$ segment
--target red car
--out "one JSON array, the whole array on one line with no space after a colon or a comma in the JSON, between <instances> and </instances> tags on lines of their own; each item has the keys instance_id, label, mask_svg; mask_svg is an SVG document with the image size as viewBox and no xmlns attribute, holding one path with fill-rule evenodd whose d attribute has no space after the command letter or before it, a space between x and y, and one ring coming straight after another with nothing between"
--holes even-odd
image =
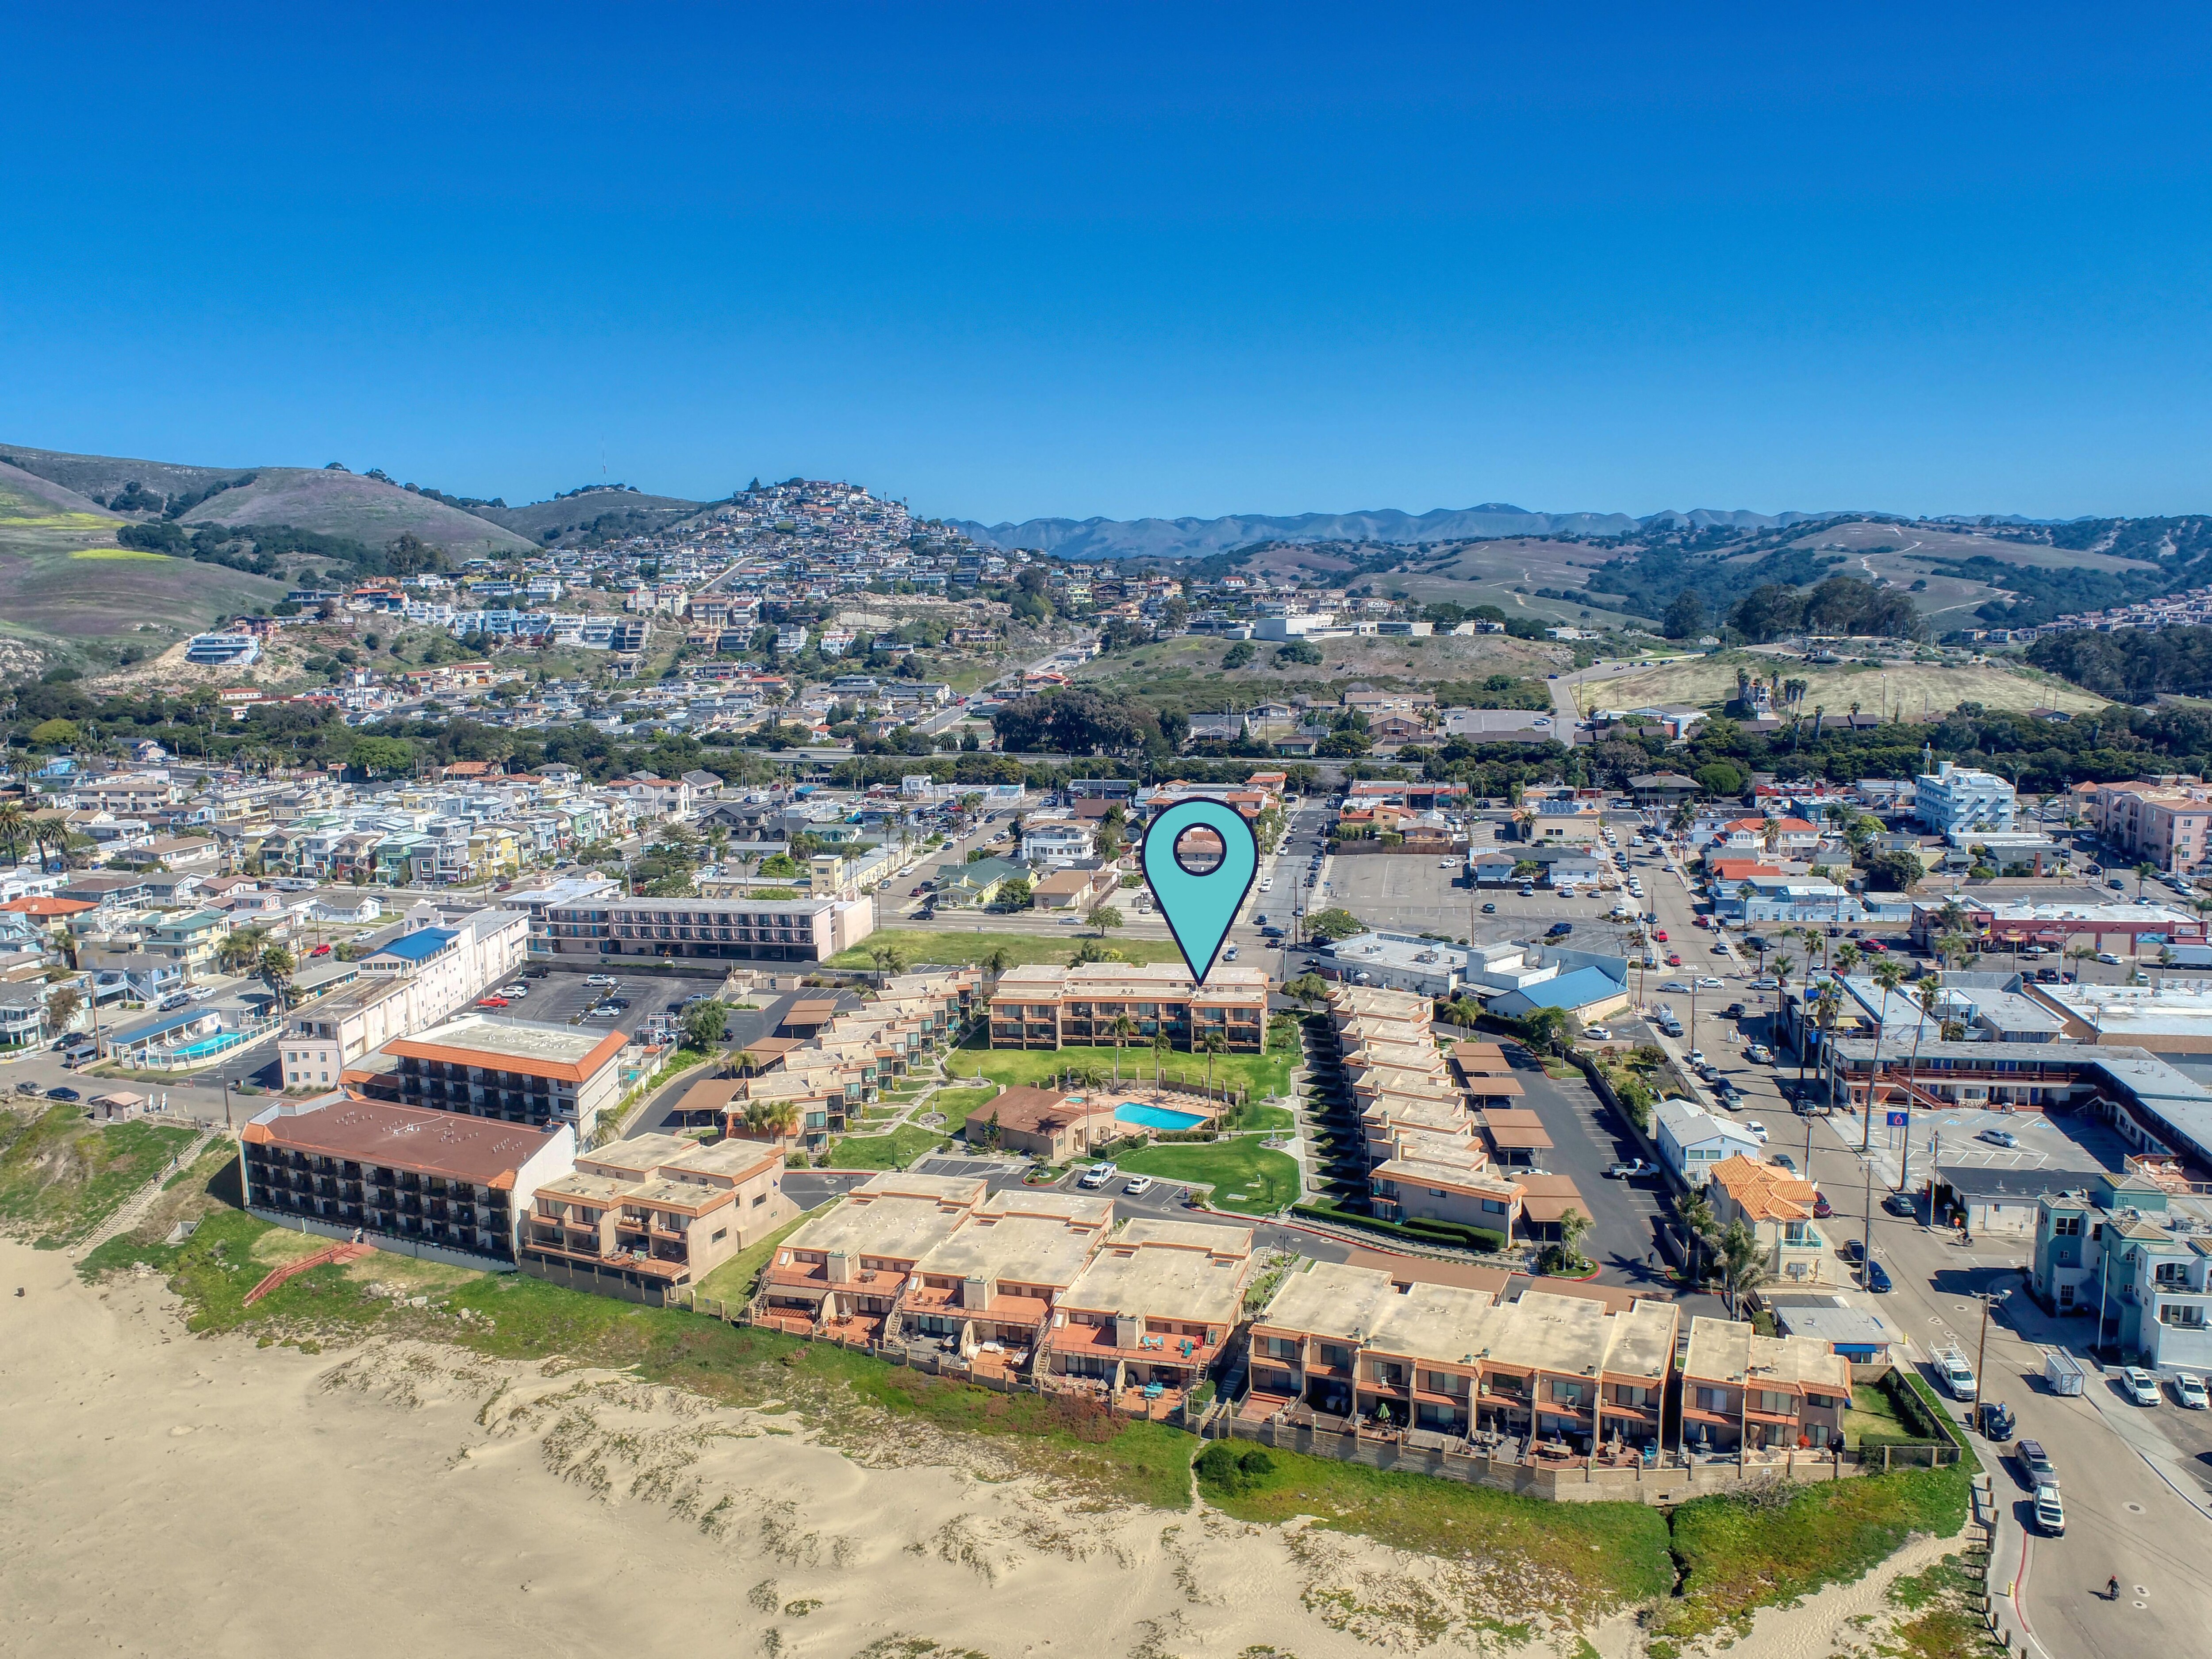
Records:
<instances>
[{"instance_id":1,"label":"red car","mask_svg":"<svg viewBox=\"0 0 2212 1659\"><path fill-rule=\"evenodd\" d=\"M1887 946L1880 939L1868 938L1863 940L1862 947L1864 951L1877 953L1886 953Z\"/></svg>"},{"instance_id":2,"label":"red car","mask_svg":"<svg viewBox=\"0 0 2212 1659\"><path fill-rule=\"evenodd\" d=\"M1655 930L1653 936L1656 941L1661 943L1668 943L1668 936L1665 929Z\"/></svg>"},{"instance_id":3,"label":"red car","mask_svg":"<svg viewBox=\"0 0 2212 1659\"><path fill-rule=\"evenodd\" d=\"M1670 952L1665 958L1666 965L1672 967L1678 967L1681 965L1682 960L1679 954Z\"/></svg>"},{"instance_id":4,"label":"red car","mask_svg":"<svg viewBox=\"0 0 2212 1659\"><path fill-rule=\"evenodd\" d=\"M1814 1205L1814 1214L1816 1218L1827 1218L1832 1215L1832 1207L1824 1195L1816 1191Z\"/></svg>"},{"instance_id":5,"label":"red car","mask_svg":"<svg viewBox=\"0 0 2212 1659\"><path fill-rule=\"evenodd\" d=\"M332 947L326 943L317 946L309 953L312 957L319 957L329 954Z\"/></svg>"},{"instance_id":6,"label":"red car","mask_svg":"<svg viewBox=\"0 0 2212 1659\"><path fill-rule=\"evenodd\" d=\"M507 1000L498 996L488 996L478 1000L476 1005L478 1008L495 1009L504 1009L509 1006Z\"/></svg>"},{"instance_id":7,"label":"red car","mask_svg":"<svg viewBox=\"0 0 2212 1659\"><path fill-rule=\"evenodd\" d=\"M1693 927L1701 929L1708 929L1711 925L1711 919L1702 915L1693 918Z\"/></svg>"}]
</instances>

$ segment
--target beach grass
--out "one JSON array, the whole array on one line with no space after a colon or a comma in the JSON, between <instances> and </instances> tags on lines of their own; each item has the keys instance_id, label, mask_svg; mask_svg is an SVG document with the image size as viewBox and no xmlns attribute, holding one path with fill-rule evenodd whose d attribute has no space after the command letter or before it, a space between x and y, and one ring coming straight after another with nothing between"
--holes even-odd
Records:
<instances>
[{"instance_id":1,"label":"beach grass","mask_svg":"<svg viewBox=\"0 0 2212 1659\"><path fill-rule=\"evenodd\" d=\"M1196 1438L1177 1429L1117 1418L1078 1398L996 1392L928 1376L869 1356L678 1310L643 1307L550 1284L521 1273L464 1273L420 1310L368 1292L381 1257L344 1268L325 1265L299 1275L249 1308L242 1298L268 1272L255 1247L271 1224L227 1206L208 1215L191 1238L174 1247L134 1239L112 1240L82 1265L88 1278L141 1261L163 1273L185 1302L191 1331L255 1333L311 1349L379 1335L444 1341L496 1359L629 1370L644 1381L677 1386L727 1406L759 1406L779 1401L835 1443L870 1444L872 1412L951 1435L986 1438L1009 1462L1073 1494L1176 1510L1187 1507Z\"/></svg>"},{"instance_id":2,"label":"beach grass","mask_svg":"<svg viewBox=\"0 0 2212 1659\"><path fill-rule=\"evenodd\" d=\"M140 1119L106 1125L92 1125L81 1106L58 1103L25 1113L0 1111L0 1225L42 1248L63 1249L93 1231L195 1139L194 1129Z\"/></svg>"}]
</instances>

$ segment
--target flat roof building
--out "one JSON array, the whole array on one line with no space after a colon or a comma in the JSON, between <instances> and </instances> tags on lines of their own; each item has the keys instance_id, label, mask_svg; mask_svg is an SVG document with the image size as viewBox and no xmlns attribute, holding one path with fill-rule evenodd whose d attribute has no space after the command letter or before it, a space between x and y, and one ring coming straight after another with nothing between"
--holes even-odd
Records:
<instances>
[{"instance_id":1,"label":"flat roof building","mask_svg":"<svg viewBox=\"0 0 2212 1659\"><path fill-rule=\"evenodd\" d=\"M538 1127L473 1121L440 1112L333 1093L315 1099L270 1106L251 1119L241 1132L241 1179L246 1208L268 1221L342 1240L362 1232L381 1247L480 1267L513 1265L520 1242L519 1223L540 1185L568 1174L574 1159L576 1137L567 1124Z\"/></svg>"},{"instance_id":2,"label":"flat roof building","mask_svg":"<svg viewBox=\"0 0 2212 1659\"><path fill-rule=\"evenodd\" d=\"M1047 1362L1039 1380L1048 1390L1101 1392L1115 1399L1131 1389L1156 1399L1170 1390L1186 1391L1204 1376L1240 1319L1244 1291L1253 1266L1251 1229L1139 1218L1107 1239L1081 1275L1060 1299L1059 1313L1047 1338Z\"/></svg>"},{"instance_id":3,"label":"flat roof building","mask_svg":"<svg viewBox=\"0 0 2212 1659\"><path fill-rule=\"evenodd\" d=\"M1097 963L1069 967L1036 964L1016 966L1000 976L991 994L988 1025L990 1047L1057 1049L1066 1045L1111 1046L1115 1020L1127 1017L1137 1029L1126 1041L1141 1048L1163 1034L1175 1048L1194 1052L1210 1032L1221 1034L1230 1052L1261 1053L1265 1041L1267 977L1260 969L1219 963L1201 988L1183 964Z\"/></svg>"},{"instance_id":4,"label":"flat roof building","mask_svg":"<svg viewBox=\"0 0 2212 1659\"><path fill-rule=\"evenodd\" d=\"M471 1015L386 1043L380 1052L398 1061L390 1070L360 1079L366 1092L393 1091L401 1103L537 1125L568 1124L588 1144L601 1113L619 1100L619 1058L629 1040L618 1031L603 1033Z\"/></svg>"}]
</instances>

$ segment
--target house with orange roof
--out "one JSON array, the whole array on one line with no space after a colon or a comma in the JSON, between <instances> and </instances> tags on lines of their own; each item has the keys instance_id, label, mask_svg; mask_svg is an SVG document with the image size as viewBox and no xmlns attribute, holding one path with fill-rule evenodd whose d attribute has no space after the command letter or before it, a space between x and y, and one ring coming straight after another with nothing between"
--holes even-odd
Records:
<instances>
[{"instance_id":1,"label":"house with orange roof","mask_svg":"<svg viewBox=\"0 0 2212 1659\"><path fill-rule=\"evenodd\" d=\"M1720 1230L1741 1220L1767 1250L1765 1266L1771 1280L1786 1284L1835 1283L1842 1276L1834 1264L1830 1242L1822 1235L1814 1215L1819 1193L1814 1183L1791 1170L1737 1152L1711 1167L1705 1194Z\"/></svg>"}]
</instances>

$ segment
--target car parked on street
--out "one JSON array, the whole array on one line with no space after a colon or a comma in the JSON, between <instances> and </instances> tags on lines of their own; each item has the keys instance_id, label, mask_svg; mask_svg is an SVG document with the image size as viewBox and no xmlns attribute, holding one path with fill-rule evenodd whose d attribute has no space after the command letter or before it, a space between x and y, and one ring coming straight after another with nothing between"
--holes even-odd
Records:
<instances>
[{"instance_id":1,"label":"car parked on street","mask_svg":"<svg viewBox=\"0 0 2212 1659\"><path fill-rule=\"evenodd\" d=\"M2160 1392L2155 1377L2148 1371L2140 1367L2130 1366L2123 1369L2121 1375L2122 1388L2130 1399L2139 1407L2155 1407L2160 1403Z\"/></svg>"},{"instance_id":2,"label":"car parked on street","mask_svg":"<svg viewBox=\"0 0 2212 1659\"><path fill-rule=\"evenodd\" d=\"M82 1094L74 1088L65 1085L58 1085L48 1090L46 1093L49 1099L68 1103L74 1103L82 1100Z\"/></svg>"},{"instance_id":3,"label":"car parked on street","mask_svg":"<svg viewBox=\"0 0 2212 1659\"><path fill-rule=\"evenodd\" d=\"M1869 1261L1865 1264L1865 1287L1870 1293L1881 1294L1890 1293L1893 1287L1890 1277L1880 1261Z\"/></svg>"},{"instance_id":4,"label":"car parked on street","mask_svg":"<svg viewBox=\"0 0 2212 1659\"><path fill-rule=\"evenodd\" d=\"M1911 1195L1899 1191L1893 1191L1885 1194L1881 1206L1887 1213L1901 1218L1910 1218L1917 1217L1917 1206Z\"/></svg>"},{"instance_id":5,"label":"car parked on street","mask_svg":"<svg viewBox=\"0 0 2212 1659\"><path fill-rule=\"evenodd\" d=\"M1656 1167L1645 1160L1639 1158L1613 1162L1604 1170L1605 1178L1628 1180L1651 1176L1657 1172Z\"/></svg>"},{"instance_id":6,"label":"car parked on street","mask_svg":"<svg viewBox=\"0 0 2212 1659\"><path fill-rule=\"evenodd\" d=\"M2201 1410L2208 1408L2208 1395L2203 1378L2195 1373L2178 1372L2172 1380L2177 1403L2186 1408Z\"/></svg>"},{"instance_id":7,"label":"car parked on street","mask_svg":"<svg viewBox=\"0 0 2212 1659\"><path fill-rule=\"evenodd\" d=\"M2038 1529L2047 1536L2057 1537L2063 1534L2065 1528L2063 1508L2058 1487L2056 1484L2045 1483L2036 1486L2033 1496L2033 1513Z\"/></svg>"},{"instance_id":8,"label":"car parked on street","mask_svg":"<svg viewBox=\"0 0 2212 1659\"><path fill-rule=\"evenodd\" d=\"M2016 1456L2031 1487L2044 1484L2057 1485L2057 1475L2055 1465L2040 1442L2032 1438L2022 1438L2015 1445Z\"/></svg>"}]
</instances>

